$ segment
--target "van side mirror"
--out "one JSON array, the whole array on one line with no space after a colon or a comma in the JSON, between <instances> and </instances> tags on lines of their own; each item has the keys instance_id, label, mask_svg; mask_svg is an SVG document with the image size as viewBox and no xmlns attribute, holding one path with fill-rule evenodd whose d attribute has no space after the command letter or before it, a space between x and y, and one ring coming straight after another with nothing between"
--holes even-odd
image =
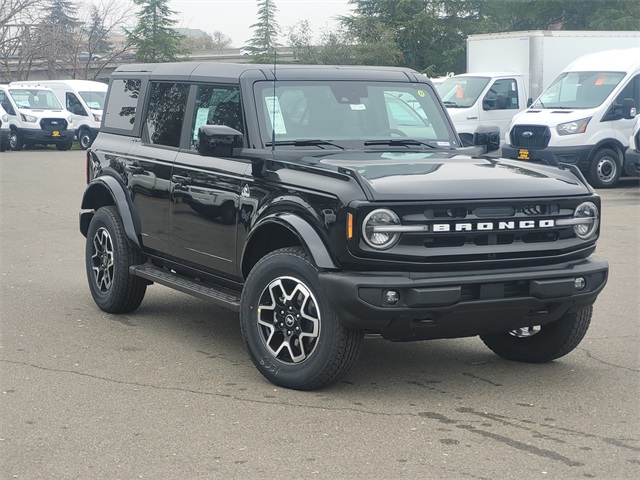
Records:
<instances>
[{"instance_id":1,"label":"van side mirror","mask_svg":"<svg viewBox=\"0 0 640 480\"><path fill-rule=\"evenodd\" d=\"M204 156L225 157L233 157L233 148L241 148L243 145L243 134L233 128L223 125L204 125L199 127L198 136L198 144L197 149L200 154Z\"/></svg>"},{"instance_id":2,"label":"van side mirror","mask_svg":"<svg viewBox=\"0 0 640 480\"><path fill-rule=\"evenodd\" d=\"M486 125L480 125L475 129L473 136L473 145L486 147L485 148L486 153L500 149L500 131L498 126Z\"/></svg>"},{"instance_id":3,"label":"van side mirror","mask_svg":"<svg viewBox=\"0 0 640 480\"><path fill-rule=\"evenodd\" d=\"M624 119L634 119L637 114L636 106L634 99L630 98L625 98L622 102L621 112Z\"/></svg>"},{"instance_id":4,"label":"van side mirror","mask_svg":"<svg viewBox=\"0 0 640 480\"><path fill-rule=\"evenodd\" d=\"M527 108L531 107L532 103L533 105L533 100L530 96L527 100Z\"/></svg>"}]
</instances>

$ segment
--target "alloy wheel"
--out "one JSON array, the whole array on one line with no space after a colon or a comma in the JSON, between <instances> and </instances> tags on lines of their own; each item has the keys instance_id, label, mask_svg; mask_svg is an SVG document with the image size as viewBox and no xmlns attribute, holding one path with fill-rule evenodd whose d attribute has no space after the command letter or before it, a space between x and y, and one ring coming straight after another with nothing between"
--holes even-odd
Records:
<instances>
[{"instance_id":1,"label":"alloy wheel","mask_svg":"<svg viewBox=\"0 0 640 480\"><path fill-rule=\"evenodd\" d=\"M317 301L308 287L298 279L291 277L278 277L269 283L264 289L260 297L258 308L258 327L260 335L267 349L273 357L287 364L298 364L309 358L315 350L320 332L321 317Z\"/></svg>"}]
</instances>

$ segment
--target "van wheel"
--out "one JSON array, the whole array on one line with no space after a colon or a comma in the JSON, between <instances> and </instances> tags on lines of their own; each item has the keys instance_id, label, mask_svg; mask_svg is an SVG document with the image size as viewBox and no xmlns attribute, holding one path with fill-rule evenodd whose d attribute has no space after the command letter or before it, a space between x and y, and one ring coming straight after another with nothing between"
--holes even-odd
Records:
<instances>
[{"instance_id":1,"label":"van wheel","mask_svg":"<svg viewBox=\"0 0 640 480\"><path fill-rule=\"evenodd\" d=\"M147 283L144 279L129 274L129 266L138 265L144 263L144 258L140 251L134 248L128 243L120 217L114 206L106 206L97 210L92 219L89 226L86 239L85 259L88 282L93 299L99 308L110 313L125 313L130 312L138 308L142 301L146 292Z\"/></svg>"},{"instance_id":2,"label":"van wheel","mask_svg":"<svg viewBox=\"0 0 640 480\"><path fill-rule=\"evenodd\" d=\"M485 345L498 355L510 360L528 363L545 363L561 357L574 350L584 337L590 324L592 313L592 306L573 312L568 312L559 319L551 323L534 327L521 328L505 333L480 336Z\"/></svg>"},{"instance_id":3,"label":"van wheel","mask_svg":"<svg viewBox=\"0 0 640 480\"><path fill-rule=\"evenodd\" d=\"M55 144L56 148L60 151L67 151L71 149L72 145L72 141L70 140L64 143L57 143Z\"/></svg>"},{"instance_id":4,"label":"van wheel","mask_svg":"<svg viewBox=\"0 0 640 480\"><path fill-rule=\"evenodd\" d=\"M15 130L11 130L9 136L9 143L11 150L17 151L21 151L24 147L24 143L19 133Z\"/></svg>"},{"instance_id":5,"label":"van wheel","mask_svg":"<svg viewBox=\"0 0 640 480\"><path fill-rule=\"evenodd\" d=\"M80 147L84 150L88 149L91 145L93 141L93 137L90 130L86 129L82 129L79 134L78 139Z\"/></svg>"},{"instance_id":6,"label":"van wheel","mask_svg":"<svg viewBox=\"0 0 640 480\"><path fill-rule=\"evenodd\" d=\"M590 184L594 187L599 188L610 188L616 185L622 173L622 164L619 156L617 152L613 150L604 148L597 151L590 165L588 175Z\"/></svg>"},{"instance_id":7,"label":"van wheel","mask_svg":"<svg viewBox=\"0 0 640 480\"><path fill-rule=\"evenodd\" d=\"M330 300L322 290L318 278L319 272L302 248L292 247L275 251L262 258L251 271L246 281L241 300L241 330L252 361L263 376L276 385L297 390L311 390L332 384L344 376L357 357L363 338L362 331L343 327L332 309Z\"/></svg>"}]
</instances>

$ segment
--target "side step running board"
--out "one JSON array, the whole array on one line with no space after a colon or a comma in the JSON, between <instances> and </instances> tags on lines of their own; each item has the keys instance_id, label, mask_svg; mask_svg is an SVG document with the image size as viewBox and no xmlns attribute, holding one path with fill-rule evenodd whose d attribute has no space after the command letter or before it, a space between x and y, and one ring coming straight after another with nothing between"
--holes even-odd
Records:
<instances>
[{"instance_id":1,"label":"side step running board","mask_svg":"<svg viewBox=\"0 0 640 480\"><path fill-rule=\"evenodd\" d=\"M222 289L210 286L168 270L149 264L130 266L130 272L131 274L194 296L210 301L234 311L238 312L240 309L240 297L232 292Z\"/></svg>"}]
</instances>

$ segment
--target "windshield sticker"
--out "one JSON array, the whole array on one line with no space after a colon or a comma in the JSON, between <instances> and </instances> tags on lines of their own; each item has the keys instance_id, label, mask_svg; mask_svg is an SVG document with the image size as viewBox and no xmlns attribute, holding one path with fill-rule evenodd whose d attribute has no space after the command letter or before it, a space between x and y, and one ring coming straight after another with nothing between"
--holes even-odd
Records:
<instances>
[{"instance_id":1,"label":"windshield sticker","mask_svg":"<svg viewBox=\"0 0 640 480\"><path fill-rule=\"evenodd\" d=\"M195 142L198 138L198 133L200 126L206 125L208 117L209 111L208 106L203 108L198 108L196 116L193 134L193 139Z\"/></svg>"},{"instance_id":2,"label":"windshield sticker","mask_svg":"<svg viewBox=\"0 0 640 480\"><path fill-rule=\"evenodd\" d=\"M352 110L366 110L366 106L363 104L350 104L351 111Z\"/></svg>"},{"instance_id":3,"label":"windshield sticker","mask_svg":"<svg viewBox=\"0 0 640 480\"><path fill-rule=\"evenodd\" d=\"M285 124L278 98L274 96L265 97L265 102L268 114L269 121L273 124L275 134L285 134L287 133Z\"/></svg>"},{"instance_id":4,"label":"windshield sticker","mask_svg":"<svg viewBox=\"0 0 640 480\"><path fill-rule=\"evenodd\" d=\"M438 146L447 147L451 146L451 143L447 141L438 141L436 142Z\"/></svg>"},{"instance_id":5,"label":"windshield sticker","mask_svg":"<svg viewBox=\"0 0 640 480\"><path fill-rule=\"evenodd\" d=\"M425 95L424 91L420 90L418 90L417 94L419 95L417 96L424 97L425 97Z\"/></svg>"}]
</instances>

